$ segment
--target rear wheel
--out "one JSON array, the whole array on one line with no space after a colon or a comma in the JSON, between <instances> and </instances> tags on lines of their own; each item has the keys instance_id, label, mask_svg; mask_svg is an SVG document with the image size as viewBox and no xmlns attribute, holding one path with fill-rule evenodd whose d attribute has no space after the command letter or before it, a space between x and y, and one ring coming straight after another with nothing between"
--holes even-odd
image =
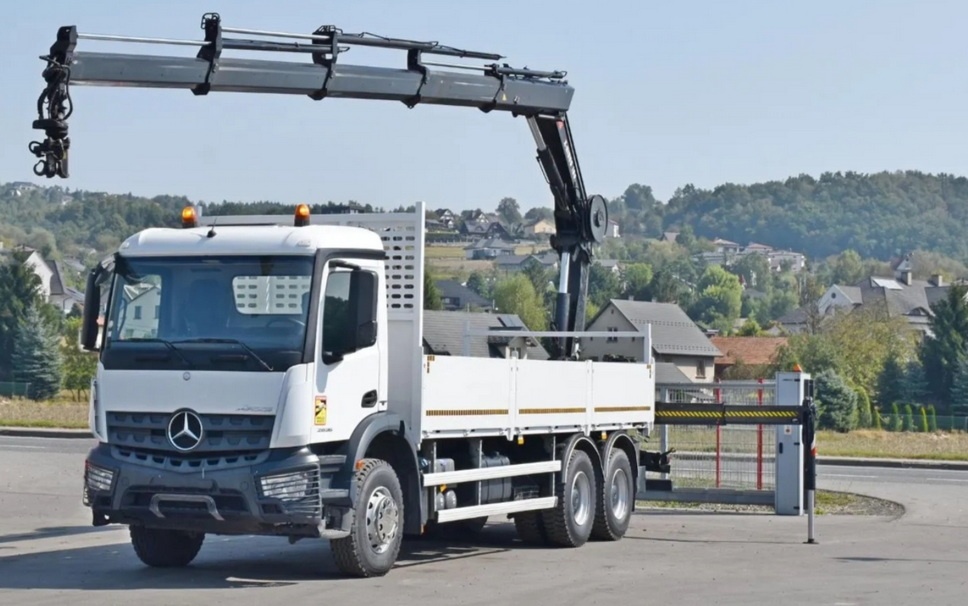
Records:
<instances>
[{"instance_id":1,"label":"rear wheel","mask_svg":"<svg viewBox=\"0 0 968 606\"><path fill-rule=\"evenodd\" d=\"M357 494L354 523L349 536L331 541L332 552L337 565L342 572L359 577L384 576L394 565L402 543L404 514L402 490L397 475L389 464L384 461L375 459L363 459L356 474Z\"/></svg>"},{"instance_id":2,"label":"rear wheel","mask_svg":"<svg viewBox=\"0 0 968 606\"><path fill-rule=\"evenodd\" d=\"M558 502L555 508L542 512L541 516L544 522L544 529L548 542L553 545L568 547L577 547L583 545L590 537L596 514L598 498L594 466L588 454L575 448L565 468L564 480L555 487Z\"/></svg>"},{"instance_id":3,"label":"rear wheel","mask_svg":"<svg viewBox=\"0 0 968 606\"><path fill-rule=\"evenodd\" d=\"M605 470L603 487L599 494L599 505L592 534L593 539L618 541L627 531L631 518L634 495L634 480L627 454L621 448L613 448L610 453L608 462Z\"/></svg>"},{"instance_id":4,"label":"rear wheel","mask_svg":"<svg viewBox=\"0 0 968 606\"><path fill-rule=\"evenodd\" d=\"M204 540L204 534L192 532L174 530L147 528L143 526L135 525L129 527L130 538L136 554L143 563L149 566L163 568L187 566L198 554Z\"/></svg>"}]
</instances>

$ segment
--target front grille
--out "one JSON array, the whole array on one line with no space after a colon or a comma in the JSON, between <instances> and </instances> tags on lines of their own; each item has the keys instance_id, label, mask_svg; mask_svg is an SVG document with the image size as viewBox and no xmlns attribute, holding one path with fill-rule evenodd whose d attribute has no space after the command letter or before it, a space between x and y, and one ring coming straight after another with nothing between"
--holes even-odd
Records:
<instances>
[{"instance_id":1,"label":"front grille","mask_svg":"<svg viewBox=\"0 0 968 606\"><path fill-rule=\"evenodd\" d=\"M239 454L193 454L171 453L135 448L128 448L112 446L112 454L116 459L153 467L160 470L180 472L211 471L222 470L259 464L268 459L269 450Z\"/></svg>"},{"instance_id":2,"label":"front grille","mask_svg":"<svg viewBox=\"0 0 968 606\"><path fill-rule=\"evenodd\" d=\"M275 417L270 415L199 414L204 432L201 443L190 452L194 455L204 453L216 458L220 455L239 455L243 453L254 453L268 449L271 441ZM107 412L107 430L109 442L120 449L133 452L177 455L171 459L188 459L184 454L173 446L167 437L167 429L172 413Z\"/></svg>"}]
</instances>

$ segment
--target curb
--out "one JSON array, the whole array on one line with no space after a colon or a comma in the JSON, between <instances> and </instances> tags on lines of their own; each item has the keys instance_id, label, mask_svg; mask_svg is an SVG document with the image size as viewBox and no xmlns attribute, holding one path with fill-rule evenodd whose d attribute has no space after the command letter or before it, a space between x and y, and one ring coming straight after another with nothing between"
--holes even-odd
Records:
<instances>
[{"instance_id":1,"label":"curb","mask_svg":"<svg viewBox=\"0 0 968 606\"><path fill-rule=\"evenodd\" d=\"M968 470L968 461L955 461L920 459L855 458L849 457L829 457L817 456L818 465L862 467L905 468L956 470Z\"/></svg>"},{"instance_id":2,"label":"curb","mask_svg":"<svg viewBox=\"0 0 968 606\"><path fill-rule=\"evenodd\" d=\"M82 429L51 428L39 427L0 427L0 436L43 438L72 438L93 439L93 435L90 430Z\"/></svg>"}]
</instances>

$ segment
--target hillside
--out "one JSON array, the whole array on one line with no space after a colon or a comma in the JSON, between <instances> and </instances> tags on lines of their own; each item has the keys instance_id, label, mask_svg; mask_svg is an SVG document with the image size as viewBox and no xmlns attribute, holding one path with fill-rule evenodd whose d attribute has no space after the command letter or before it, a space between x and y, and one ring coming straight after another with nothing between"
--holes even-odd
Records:
<instances>
[{"instance_id":1,"label":"hillside","mask_svg":"<svg viewBox=\"0 0 968 606\"><path fill-rule=\"evenodd\" d=\"M819 260L852 248L864 259L886 260L917 250L939 253L962 262L968 261L968 178L908 171L869 174L829 172L817 177L802 175L788 179L748 185L724 184L708 191L688 185L681 188L665 204L653 198L649 186L634 184L612 202L611 215L619 222L625 242L659 236L663 231L691 230L694 235L706 239L723 238L746 244L753 241L806 254L810 260ZM76 191L58 186L41 187L18 183L0 184L0 239L9 244L25 243L45 251L48 257L74 257L86 262L116 246L123 236L150 225L177 225L179 210L189 199L179 196L138 197L128 194ZM231 202L207 205L207 214L290 212L289 206L267 200L248 205ZM330 203L314 205L313 212L337 211L354 202ZM363 212L378 209L357 205Z\"/></svg>"},{"instance_id":2,"label":"hillside","mask_svg":"<svg viewBox=\"0 0 968 606\"><path fill-rule=\"evenodd\" d=\"M812 259L823 258L851 248L863 257L884 260L918 249L940 253L964 262L968 259L968 178L949 175L932 175L914 171L862 174L850 172L826 173L817 178L806 175L746 186L725 184L709 190L683 186L664 206L659 206L664 231L689 226L697 237L713 238L718 237L746 244L752 241L802 252Z\"/></svg>"}]
</instances>

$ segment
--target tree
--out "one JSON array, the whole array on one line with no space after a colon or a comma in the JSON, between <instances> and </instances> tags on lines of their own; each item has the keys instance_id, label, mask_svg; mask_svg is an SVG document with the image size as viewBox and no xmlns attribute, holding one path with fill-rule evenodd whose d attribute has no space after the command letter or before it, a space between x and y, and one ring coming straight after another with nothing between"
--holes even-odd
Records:
<instances>
[{"instance_id":1,"label":"tree","mask_svg":"<svg viewBox=\"0 0 968 606\"><path fill-rule=\"evenodd\" d=\"M533 207L524 214L524 220L531 222L537 222L541 220L546 220L553 221L554 217L554 213L551 208L543 207Z\"/></svg>"},{"instance_id":2,"label":"tree","mask_svg":"<svg viewBox=\"0 0 968 606\"><path fill-rule=\"evenodd\" d=\"M483 272L475 270L470 273L466 284L467 288L473 291L486 299L491 299L492 295L490 282Z\"/></svg>"},{"instance_id":3,"label":"tree","mask_svg":"<svg viewBox=\"0 0 968 606\"><path fill-rule=\"evenodd\" d=\"M877 389L885 361L892 353L903 359L913 357L915 350L915 334L903 318L889 316L885 305L872 303L847 313L838 313L826 323L822 331L824 335L840 353L842 363L841 372L851 383L862 386L870 393Z\"/></svg>"},{"instance_id":4,"label":"tree","mask_svg":"<svg viewBox=\"0 0 968 606\"><path fill-rule=\"evenodd\" d=\"M530 280L525 276L519 273L496 283L494 290L494 298L498 313L517 314L529 329L539 331L547 329L547 316L543 305Z\"/></svg>"},{"instance_id":5,"label":"tree","mask_svg":"<svg viewBox=\"0 0 968 606\"><path fill-rule=\"evenodd\" d=\"M858 386L854 389L857 395L858 420L857 427L864 428L870 428L872 425L872 418L871 403L866 390L862 386Z\"/></svg>"},{"instance_id":6,"label":"tree","mask_svg":"<svg viewBox=\"0 0 968 606\"><path fill-rule=\"evenodd\" d=\"M921 349L921 360L925 373L925 377L935 396L941 402L948 402L950 398L956 370L966 357L966 337L968 337L968 306L965 302L966 289L963 285L954 284L949 288L947 297L937 302L932 307L935 315L929 319L929 324L933 335L926 336Z\"/></svg>"},{"instance_id":7,"label":"tree","mask_svg":"<svg viewBox=\"0 0 968 606\"><path fill-rule=\"evenodd\" d=\"M28 309L32 306L38 306L42 303L40 294L41 282L39 277L25 262L29 254L15 251L10 256L9 262L0 264L0 380L11 380L12 368L12 357L17 331L26 319Z\"/></svg>"},{"instance_id":8,"label":"tree","mask_svg":"<svg viewBox=\"0 0 968 606\"><path fill-rule=\"evenodd\" d=\"M645 263L630 263L625 265L621 271L621 277L622 289L621 294L622 298L627 298L631 297L635 300L646 301L650 300L654 295L652 284L654 278L651 266Z\"/></svg>"},{"instance_id":9,"label":"tree","mask_svg":"<svg viewBox=\"0 0 968 606\"><path fill-rule=\"evenodd\" d=\"M599 308L604 306L612 299L619 297L621 293L621 285L619 277L612 271L598 263L593 263L589 269L589 276L588 291L590 302ZM592 313L586 313L589 318L593 317Z\"/></svg>"},{"instance_id":10,"label":"tree","mask_svg":"<svg viewBox=\"0 0 968 606\"><path fill-rule=\"evenodd\" d=\"M698 293L698 298L691 307L691 315L694 319L711 326L716 326L728 332L732 324L739 316L741 305L742 289L738 277L719 266L711 265L704 272L697 287Z\"/></svg>"},{"instance_id":11,"label":"tree","mask_svg":"<svg viewBox=\"0 0 968 606\"><path fill-rule=\"evenodd\" d=\"M760 336L764 333L758 322L757 324L756 319L748 318L741 327L738 332L738 336Z\"/></svg>"},{"instance_id":12,"label":"tree","mask_svg":"<svg viewBox=\"0 0 968 606\"><path fill-rule=\"evenodd\" d=\"M443 306L440 291L430 271L425 266L424 277L424 304L423 309L428 310L442 310Z\"/></svg>"},{"instance_id":13,"label":"tree","mask_svg":"<svg viewBox=\"0 0 968 606\"><path fill-rule=\"evenodd\" d=\"M95 373L97 361L97 354L81 351L78 346L78 337L82 322L78 316L67 320L62 334L63 340L61 351L63 362L63 387L71 391L76 400L81 400L88 390L91 380Z\"/></svg>"},{"instance_id":14,"label":"tree","mask_svg":"<svg viewBox=\"0 0 968 606\"><path fill-rule=\"evenodd\" d=\"M920 406L920 421L919 425L922 432L926 433L930 431L926 408L924 406Z\"/></svg>"},{"instance_id":15,"label":"tree","mask_svg":"<svg viewBox=\"0 0 968 606\"><path fill-rule=\"evenodd\" d=\"M523 221L518 202L514 198L508 197L504 197L499 203L497 207L497 213L504 223L508 225L516 225L522 223Z\"/></svg>"},{"instance_id":16,"label":"tree","mask_svg":"<svg viewBox=\"0 0 968 606\"><path fill-rule=\"evenodd\" d=\"M847 432L857 427L858 418L857 403L857 395L840 375L829 369L815 375L815 381L819 413L818 428L825 429L831 429L841 432Z\"/></svg>"},{"instance_id":17,"label":"tree","mask_svg":"<svg viewBox=\"0 0 968 606\"><path fill-rule=\"evenodd\" d=\"M878 380L878 383L876 392L878 401L883 405L887 405L901 400L906 398L904 368L902 365L897 352L891 352L884 361Z\"/></svg>"},{"instance_id":18,"label":"tree","mask_svg":"<svg viewBox=\"0 0 968 606\"><path fill-rule=\"evenodd\" d=\"M44 400L53 398L59 394L63 376L62 359L57 335L44 322L36 305L29 305L25 318L16 331L12 359L13 374L17 381L29 383L28 397L35 400Z\"/></svg>"}]
</instances>

